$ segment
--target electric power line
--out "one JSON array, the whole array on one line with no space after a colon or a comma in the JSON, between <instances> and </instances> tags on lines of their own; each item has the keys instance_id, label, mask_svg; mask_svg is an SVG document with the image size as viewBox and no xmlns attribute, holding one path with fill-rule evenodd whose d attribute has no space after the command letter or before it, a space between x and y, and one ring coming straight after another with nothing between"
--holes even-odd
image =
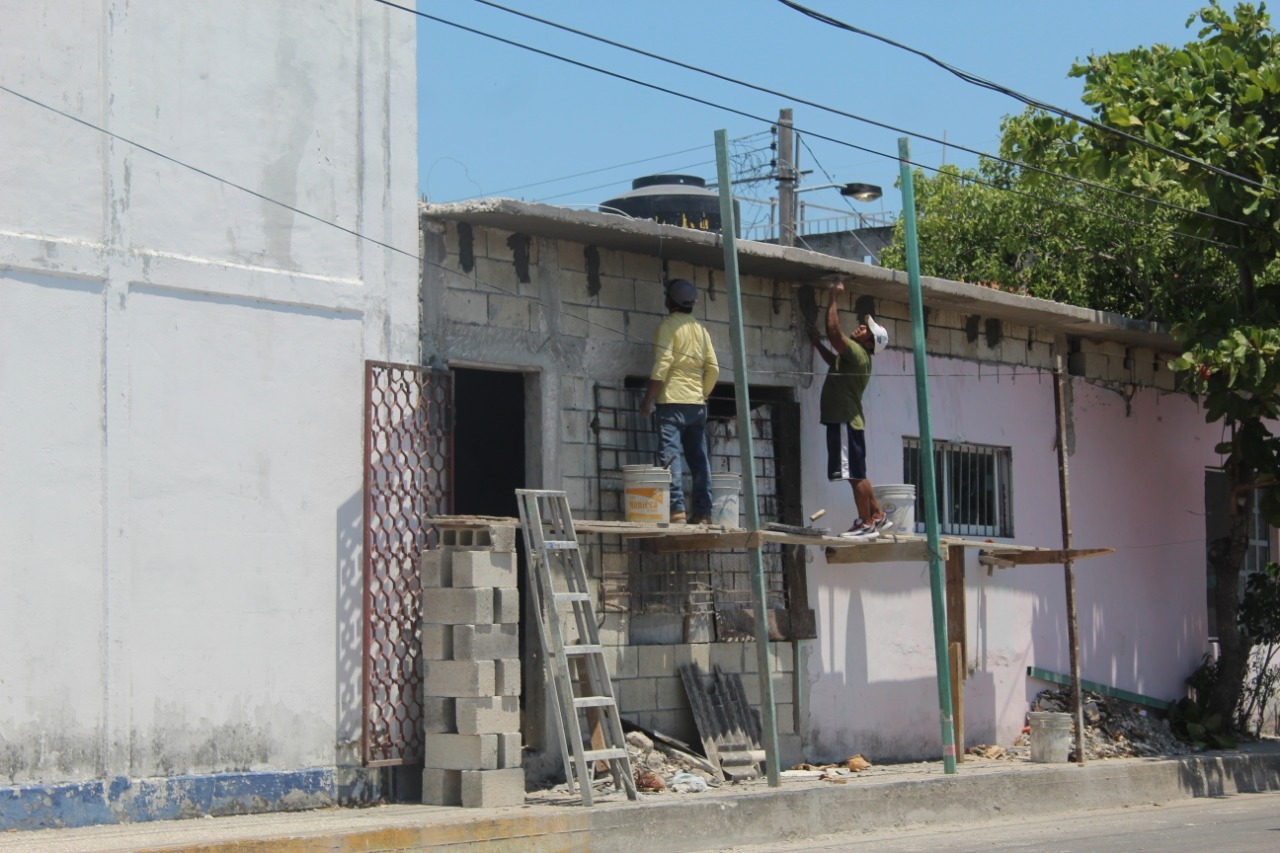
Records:
<instances>
[{"instance_id":1,"label":"electric power line","mask_svg":"<svg viewBox=\"0 0 1280 853\"><path fill-rule=\"evenodd\" d=\"M1073 120L1099 131L1111 134L1178 160L1200 167L1214 174L1269 192L1274 192L1273 188L1242 175L1237 174L1182 153L1039 100L957 68L925 52L852 25L811 9L791 0L778 0L781 4L822 23L856 34L865 36L916 55L946 70L968 83L1006 95L1029 106Z\"/></svg>"},{"instance_id":2,"label":"electric power line","mask_svg":"<svg viewBox=\"0 0 1280 853\"><path fill-rule=\"evenodd\" d=\"M656 91L749 119L772 125L771 120L736 108L714 102L564 56L416 10L401 6L386 0L373 1L423 18L536 54ZM897 162L901 162L896 154L890 154L812 131L802 131L810 136ZM1225 248L1233 248L1217 241L1166 229L1157 230ZM1150 228L1152 226L1104 213L1096 215ZM1057 204L1090 212L1087 208L1069 203L1036 199L1047 204ZM1035 198L1028 193L992 184L987 184L993 188L1017 193ZM941 170L911 161L909 165L937 172ZM1125 194L1121 191L1099 185L1100 190ZM1186 212L1198 215L1207 215L1184 207Z\"/></svg>"},{"instance_id":3,"label":"electric power line","mask_svg":"<svg viewBox=\"0 0 1280 853\"><path fill-rule=\"evenodd\" d=\"M1158 206L1171 208L1187 214L1221 221L1250 230L1257 230L1254 226L1207 211L1189 208L1166 201L1147 197L1115 187L1104 185L1081 178L1056 172L1045 168L1019 162L912 131L772 89L743 81L671 58L524 12L504 6L491 0L472 0L477 3L588 39L752 90L784 99L883 129L906 135L916 139L954 148L981 158L1028 170L1061 180L1125 196ZM919 51L893 42L887 42L926 57L960 75L966 73L951 68ZM385 0L374 0L384 5L422 15L418 12ZM789 6L802 11L805 7L787 2ZM825 16L819 17L820 13L811 14L826 23ZM872 151L868 151L881 156L894 156ZM851 28L855 32L863 34L862 30ZM875 38L881 38L869 33L864 33ZM989 84L988 88L996 88L994 84ZM570 62L575 61L556 56ZM981 79L967 74L975 80Z\"/></svg>"}]
</instances>

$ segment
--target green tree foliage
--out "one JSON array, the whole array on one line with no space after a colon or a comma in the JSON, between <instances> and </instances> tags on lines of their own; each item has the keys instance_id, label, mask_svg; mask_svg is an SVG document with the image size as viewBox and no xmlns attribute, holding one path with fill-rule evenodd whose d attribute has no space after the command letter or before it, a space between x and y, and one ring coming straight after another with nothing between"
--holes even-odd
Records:
<instances>
[{"instance_id":1,"label":"green tree foliage","mask_svg":"<svg viewBox=\"0 0 1280 853\"><path fill-rule=\"evenodd\" d=\"M943 169L930 178L919 169L913 174L922 273L1145 319L1167 318L1193 304L1207 304L1220 299L1224 281L1234 278L1229 260L1214 248L1179 231L1181 214L1171 208L1035 171L988 160L976 170ZM906 267L902 225L899 221L893 240L880 256L882 264L897 268ZM1023 133L1033 114L1005 121L1005 139Z\"/></svg>"},{"instance_id":2,"label":"green tree foliage","mask_svg":"<svg viewBox=\"0 0 1280 853\"><path fill-rule=\"evenodd\" d=\"M917 190L922 272L984 283L1134 316L1172 322L1185 351L1171 366L1182 373L1186 390L1203 398L1208 422L1223 422L1226 439L1219 448L1231 483L1229 544L1212 562L1221 656L1206 711L1223 720L1234 720L1254 638L1237 620L1241 596L1240 569L1248 546L1248 516L1258 495L1269 523L1280 524L1280 496L1271 485L1280 479L1280 444L1268 428L1280 411L1280 334L1275 325L1280 294L1275 273L1280 249L1280 42L1263 4L1239 3L1230 12L1215 0L1187 19L1188 28L1197 23L1196 39L1178 48L1160 45L1088 58L1070 72L1084 81L1083 102L1093 110L1090 120L1076 121L1031 111L1005 122L1001 154L1030 168L983 166L977 174L950 173L922 181ZM1133 195L1104 197L1097 189L1068 185L1036 169L1071 175ZM884 255L888 264L900 260L897 247Z\"/></svg>"}]
</instances>

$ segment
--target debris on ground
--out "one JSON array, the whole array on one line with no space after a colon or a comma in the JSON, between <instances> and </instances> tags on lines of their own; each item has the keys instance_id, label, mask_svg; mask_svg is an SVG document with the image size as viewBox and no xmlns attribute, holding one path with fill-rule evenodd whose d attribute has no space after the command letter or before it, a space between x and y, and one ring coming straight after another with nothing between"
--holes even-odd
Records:
<instances>
[{"instance_id":1,"label":"debris on ground","mask_svg":"<svg viewBox=\"0 0 1280 853\"><path fill-rule=\"evenodd\" d=\"M713 773L709 772L706 759L655 739L641 731L633 730L624 735L636 784L637 790L650 793L662 792L695 793L705 791L720 784Z\"/></svg>"},{"instance_id":2,"label":"debris on ground","mask_svg":"<svg viewBox=\"0 0 1280 853\"><path fill-rule=\"evenodd\" d=\"M1195 750L1174 735L1164 714L1153 709L1084 689L1082 693L1082 713L1086 747L1085 760L1128 757L1145 757L1188 754ZM1071 688L1064 688L1041 691L1029 710L1072 714L1073 705ZM1014 745L1024 747L1031 745L1029 731L1025 730ZM1076 745L1072 726L1071 754L1074 761Z\"/></svg>"},{"instance_id":3,"label":"debris on ground","mask_svg":"<svg viewBox=\"0 0 1280 853\"><path fill-rule=\"evenodd\" d=\"M841 783L846 782L856 774L873 766L871 762L859 753L839 763L821 764L813 764L804 762L794 765L789 771L783 771L781 775L785 778L796 778L800 779L809 778Z\"/></svg>"},{"instance_id":4,"label":"debris on ground","mask_svg":"<svg viewBox=\"0 0 1280 853\"><path fill-rule=\"evenodd\" d=\"M969 747L965 750L966 754L981 758L994 760L1007 759L1012 759L1013 757L1005 748L998 745L992 745L982 744Z\"/></svg>"}]
</instances>

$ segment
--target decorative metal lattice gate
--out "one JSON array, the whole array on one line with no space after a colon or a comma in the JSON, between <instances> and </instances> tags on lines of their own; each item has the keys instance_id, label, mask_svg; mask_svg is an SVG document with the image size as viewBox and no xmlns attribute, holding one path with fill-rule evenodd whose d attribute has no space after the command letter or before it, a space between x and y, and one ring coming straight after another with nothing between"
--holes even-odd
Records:
<instances>
[{"instance_id":1,"label":"decorative metal lattice gate","mask_svg":"<svg viewBox=\"0 0 1280 853\"><path fill-rule=\"evenodd\" d=\"M411 764L423 758L423 684L420 629L421 599L419 557L435 534L426 523L426 516L449 513L452 489L452 378L450 372L410 365L366 361L365 388L362 706L361 757L366 766Z\"/></svg>"}]
</instances>

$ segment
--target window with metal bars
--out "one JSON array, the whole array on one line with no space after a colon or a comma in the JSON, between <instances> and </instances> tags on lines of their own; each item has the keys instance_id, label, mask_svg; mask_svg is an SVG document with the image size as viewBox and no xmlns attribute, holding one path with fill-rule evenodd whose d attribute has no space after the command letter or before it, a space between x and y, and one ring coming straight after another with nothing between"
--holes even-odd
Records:
<instances>
[{"instance_id":1,"label":"window with metal bars","mask_svg":"<svg viewBox=\"0 0 1280 853\"><path fill-rule=\"evenodd\" d=\"M1011 489L1011 449L1006 447L934 440L933 445L939 533L962 536L1013 537ZM925 520L921 469L920 442L918 438L904 436L903 455L905 481L916 486L916 528L922 532Z\"/></svg>"}]
</instances>

